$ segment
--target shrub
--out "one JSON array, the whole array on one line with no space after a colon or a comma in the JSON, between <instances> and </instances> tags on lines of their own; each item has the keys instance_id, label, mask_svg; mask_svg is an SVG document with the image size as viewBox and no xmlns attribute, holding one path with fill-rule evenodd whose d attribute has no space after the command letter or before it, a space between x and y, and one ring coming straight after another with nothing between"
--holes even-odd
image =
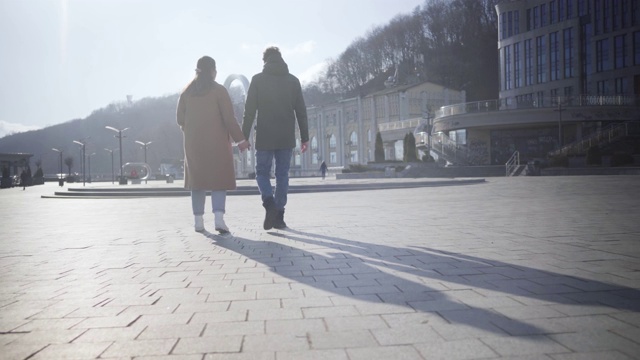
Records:
<instances>
[{"instance_id":1,"label":"shrub","mask_svg":"<svg viewBox=\"0 0 640 360\"><path fill-rule=\"evenodd\" d=\"M385 162L385 158L384 147L380 131L379 133L378 131L376 135L375 146L375 150L374 154L375 162Z\"/></svg>"},{"instance_id":2,"label":"shrub","mask_svg":"<svg viewBox=\"0 0 640 360\"><path fill-rule=\"evenodd\" d=\"M426 163L430 163L435 162L435 160L430 154L426 154L422 156L422 161Z\"/></svg>"},{"instance_id":3,"label":"shrub","mask_svg":"<svg viewBox=\"0 0 640 360\"><path fill-rule=\"evenodd\" d=\"M634 159L632 155L628 153L616 153L611 157L611 161L610 165L613 167L629 165L634 163Z\"/></svg>"},{"instance_id":4,"label":"shrub","mask_svg":"<svg viewBox=\"0 0 640 360\"><path fill-rule=\"evenodd\" d=\"M594 145L589 148L586 153L586 164L589 165L601 165L602 163L602 156L599 145Z\"/></svg>"},{"instance_id":5,"label":"shrub","mask_svg":"<svg viewBox=\"0 0 640 360\"><path fill-rule=\"evenodd\" d=\"M551 157L549 160L549 166L552 167L568 167L569 163L569 158L565 155L558 155Z\"/></svg>"}]
</instances>

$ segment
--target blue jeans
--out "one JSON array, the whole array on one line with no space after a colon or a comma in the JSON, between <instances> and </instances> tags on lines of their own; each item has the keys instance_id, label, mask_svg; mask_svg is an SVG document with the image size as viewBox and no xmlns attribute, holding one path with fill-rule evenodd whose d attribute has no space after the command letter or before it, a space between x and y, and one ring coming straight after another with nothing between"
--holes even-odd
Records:
<instances>
[{"instance_id":1,"label":"blue jeans","mask_svg":"<svg viewBox=\"0 0 640 360\"><path fill-rule=\"evenodd\" d=\"M263 202L270 197L274 197L276 208L279 210L284 210L287 200L287 195L289 184L289 173L290 165L293 149L279 149L275 150L256 150L256 179L258 187L262 197ZM275 195L272 186L270 177L272 163L275 158L275 176L276 180Z\"/></svg>"},{"instance_id":2,"label":"blue jeans","mask_svg":"<svg viewBox=\"0 0 640 360\"><path fill-rule=\"evenodd\" d=\"M194 215L204 215L204 210L206 198L206 190L191 190L192 209ZM226 190L220 190L218 191L211 191L212 211L215 212L225 212L226 196Z\"/></svg>"}]
</instances>

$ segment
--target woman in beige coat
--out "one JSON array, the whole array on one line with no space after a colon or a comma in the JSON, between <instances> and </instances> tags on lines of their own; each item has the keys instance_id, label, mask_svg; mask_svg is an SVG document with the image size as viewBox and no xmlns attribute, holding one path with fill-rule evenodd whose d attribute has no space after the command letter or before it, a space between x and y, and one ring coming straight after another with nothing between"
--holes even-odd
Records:
<instances>
[{"instance_id":1,"label":"woman in beige coat","mask_svg":"<svg viewBox=\"0 0 640 360\"><path fill-rule=\"evenodd\" d=\"M183 131L184 147L185 188L191 190L192 207L195 218L195 230L199 232L205 231L203 217L207 191L211 191L212 209L215 216L215 229L222 234L230 232L223 219L225 211L226 191L236 189L231 138L237 143L238 148L242 151L246 150L249 146L234 115L231 99L226 89L215 81L217 74L215 60L207 56L198 59L195 77L181 94L177 108L177 122Z\"/></svg>"}]
</instances>

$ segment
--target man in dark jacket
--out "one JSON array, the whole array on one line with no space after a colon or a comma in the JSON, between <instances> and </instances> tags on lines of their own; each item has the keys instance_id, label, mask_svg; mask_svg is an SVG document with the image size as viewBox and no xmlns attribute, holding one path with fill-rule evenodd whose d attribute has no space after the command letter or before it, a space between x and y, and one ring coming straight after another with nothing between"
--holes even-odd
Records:
<instances>
[{"instance_id":1,"label":"man in dark jacket","mask_svg":"<svg viewBox=\"0 0 640 360\"><path fill-rule=\"evenodd\" d=\"M286 205L289 180L288 174L293 150L296 146L296 120L299 128L301 144L301 153L307 150L309 140L306 107L303 97L300 82L294 75L290 74L280 52L277 47L269 47L263 52L264 71L253 76L246 99L242 128L245 138L249 140L257 112L257 119L255 144L256 154L256 179L266 212L263 226L265 230L273 228L282 229L286 227L284 220L284 210ZM275 158L275 167L276 188L274 193L272 187L270 177L272 163Z\"/></svg>"}]
</instances>

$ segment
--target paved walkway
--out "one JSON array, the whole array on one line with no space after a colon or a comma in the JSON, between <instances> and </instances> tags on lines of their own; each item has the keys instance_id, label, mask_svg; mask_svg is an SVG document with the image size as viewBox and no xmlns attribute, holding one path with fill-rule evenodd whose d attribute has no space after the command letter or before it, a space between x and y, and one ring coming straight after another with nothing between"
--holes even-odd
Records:
<instances>
[{"instance_id":1,"label":"paved walkway","mask_svg":"<svg viewBox=\"0 0 640 360\"><path fill-rule=\"evenodd\" d=\"M268 360L341 359L640 359L640 177L629 176L588 176L580 177L542 177L488 178L485 183L462 186L291 194L285 218L292 229L268 232L261 229L263 211L256 196L230 196L227 200L227 222L234 236L194 233L188 197L131 199L44 199L39 196L57 191L57 184L0 190L0 359L264 359ZM212 214L206 214L206 224L212 229Z\"/></svg>"}]
</instances>

